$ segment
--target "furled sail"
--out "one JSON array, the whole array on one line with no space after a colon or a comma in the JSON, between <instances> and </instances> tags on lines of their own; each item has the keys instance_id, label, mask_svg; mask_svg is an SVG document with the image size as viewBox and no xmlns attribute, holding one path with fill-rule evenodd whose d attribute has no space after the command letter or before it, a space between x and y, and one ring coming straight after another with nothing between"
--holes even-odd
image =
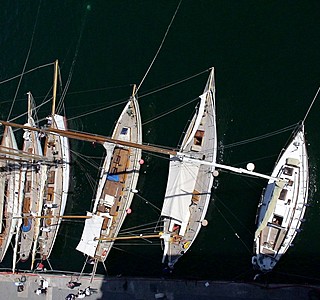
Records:
<instances>
[{"instance_id":1,"label":"furled sail","mask_svg":"<svg viewBox=\"0 0 320 300\"><path fill-rule=\"evenodd\" d=\"M168 184L166 192L163 206L161 214L162 216L169 217L178 221L181 222L181 235L183 234L189 220L190 214L189 206L191 205L191 199L190 195L193 194L200 165L198 163L189 161L187 162L178 160L171 162L168 180Z\"/></svg>"},{"instance_id":2,"label":"furled sail","mask_svg":"<svg viewBox=\"0 0 320 300\"><path fill-rule=\"evenodd\" d=\"M86 219L84 228L81 239L76 249L77 250L91 257L94 257L99 240L95 240L100 237L100 233L103 221L103 217L87 212L87 216L93 216L90 218Z\"/></svg>"}]
</instances>

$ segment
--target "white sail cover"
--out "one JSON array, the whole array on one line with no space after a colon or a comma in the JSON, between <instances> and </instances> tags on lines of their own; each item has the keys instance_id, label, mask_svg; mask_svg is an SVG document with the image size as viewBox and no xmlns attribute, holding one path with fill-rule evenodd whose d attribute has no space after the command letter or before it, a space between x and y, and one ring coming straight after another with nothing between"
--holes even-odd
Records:
<instances>
[{"instance_id":1,"label":"white sail cover","mask_svg":"<svg viewBox=\"0 0 320 300\"><path fill-rule=\"evenodd\" d=\"M203 116L204 111L205 107L207 94L210 93L208 92L210 91L206 92L200 96L201 101L200 102L199 108L197 113L197 117L191 133L187 141L184 145L183 150L186 148L189 143L191 143L198 129Z\"/></svg>"},{"instance_id":2,"label":"white sail cover","mask_svg":"<svg viewBox=\"0 0 320 300\"><path fill-rule=\"evenodd\" d=\"M277 181L279 182L275 182L270 185L272 189L272 197L268 205L267 211L266 211L263 219L260 224L255 233L255 239L259 236L262 230L266 227L268 223L270 218L274 212L278 199L282 190L285 185L286 184L282 181ZM269 197L270 199L270 191L265 190L267 191L264 197Z\"/></svg>"},{"instance_id":3,"label":"white sail cover","mask_svg":"<svg viewBox=\"0 0 320 300\"><path fill-rule=\"evenodd\" d=\"M94 239L96 238L100 238L100 233L103 221L103 217L95 215L89 212L87 212L87 216L92 216L92 218L86 219L84 228L81 239L76 249L77 250L91 257L95 256L96 249L99 241Z\"/></svg>"},{"instance_id":4,"label":"white sail cover","mask_svg":"<svg viewBox=\"0 0 320 300\"><path fill-rule=\"evenodd\" d=\"M176 160L172 160L170 163L169 175L168 179L167 188L161 214L162 216L169 217L181 222L182 224L181 228L184 228L187 224L189 220L190 214L189 207L191 203L192 194L195 186L197 174L198 174L200 165L198 163L187 161L187 162Z\"/></svg>"}]
</instances>

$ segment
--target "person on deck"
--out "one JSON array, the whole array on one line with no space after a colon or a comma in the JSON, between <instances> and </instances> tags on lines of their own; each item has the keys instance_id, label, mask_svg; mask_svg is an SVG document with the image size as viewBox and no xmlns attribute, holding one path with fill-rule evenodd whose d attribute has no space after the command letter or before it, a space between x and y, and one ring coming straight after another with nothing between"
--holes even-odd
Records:
<instances>
[{"instance_id":1,"label":"person on deck","mask_svg":"<svg viewBox=\"0 0 320 300\"><path fill-rule=\"evenodd\" d=\"M81 283L73 281L69 281L67 284L67 286L71 289L72 289L81 285Z\"/></svg>"},{"instance_id":2,"label":"person on deck","mask_svg":"<svg viewBox=\"0 0 320 300\"><path fill-rule=\"evenodd\" d=\"M79 291L76 297L80 299L85 298L86 297L86 293L82 290L79 290Z\"/></svg>"},{"instance_id":3,"label":"person on deck","mask_svg":"<svg viewBox=\"0 0 320 300\"><path fill-rule=\"evenodd\" d=\"M76 295L71 293L72 294L66 295L68 296L64 299L67 300L72 300L76 299Z\"/></svg>"}]
</instances>

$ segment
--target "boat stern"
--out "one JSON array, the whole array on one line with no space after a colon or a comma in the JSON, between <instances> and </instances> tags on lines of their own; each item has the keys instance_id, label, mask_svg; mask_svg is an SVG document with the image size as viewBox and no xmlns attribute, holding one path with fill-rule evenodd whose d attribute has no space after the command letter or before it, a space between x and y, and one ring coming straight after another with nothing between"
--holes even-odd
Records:
<instances>
[{"instance_id":1,"label":"boat stern","mask_svg":"<svg viewBox=\"0 0 320 300\"><path fill-rule=\"evenodd\" d=\"M266 273L272 271L277 262L277 261L275 258L268 255L261 254L257 254L257 255L252 257L252 261L253 267L254 269L259 270L263 273Z\"/></svg>"}]
</instances>

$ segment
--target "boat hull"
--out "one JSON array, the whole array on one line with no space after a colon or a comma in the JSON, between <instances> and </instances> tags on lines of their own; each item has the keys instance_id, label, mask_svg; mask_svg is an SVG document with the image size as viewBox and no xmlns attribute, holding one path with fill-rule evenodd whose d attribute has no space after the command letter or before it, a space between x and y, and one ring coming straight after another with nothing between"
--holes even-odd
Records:
<instances>
[{"instance_id":1,"label":"boat hull","mask_svg":"<svg viewBox=\"0 0 320 300\"><path fill-rule=\"evenodd\" d=\"M70 177L70 155L68 138L54 134L49 133L46 139L44 151L44 154L47 160L56 163L48 168L48 173L43 202L43 210L42 214L45 218L41 222L39 238L39 253L42 260L49 258L61 223L61 217L64 213L67 200ZM51 127L63 130L67 130L66 119L62 116L56 114L52 116L51 122Z\"/></svg>"},{"instance_id":2,"label":"boat hull","mask_svg":"<svg viewBox=\"0 0 320 300\"><path fill-rule=\"evenodd\" d=\"M121 227L128 213L130 213L130 208L135 191L138 179L140 167L141 149L105 143L104 146L107 152L101 171L96 195L93 210L96 222L93 220L87 220L83 234L77 249L98 261L104 262L109 254L114 242L112 239L117 237ZM112 135L113 139L142 144L142 129L140 113L138 103L134 96L128 102L121 114L118 120ZM101 240L92 241L90 234L86 229L95 227L96 233L96 238Z\"/></svg>"},{"instance_id":3,"label":"boat hull","mask_svg":"<svg viewBox=\"0 0 320 300\"><path fill-rule=\"evenodd\" d=\"M41 216L43 205L44 187L45 187L47 172L47 166L41 162L37 162L32 158L25 168L25 178L24 191L22 203L22 223L19 246L19 260L22 262L27 261L32 251L32 263L31 270L37 249L37 243L40 227L40 218L33 218L33 216ZM39 157L43 156L41 145L37 131L26 130L24 134L24 140L23 151L32 155L35 155ZM34 127L35 127L35 123L31 115L28 119L28 125Z\"/></svg>"},{"instance_id":4,"label":"boat hull","mask_svg":"<svg viewBox=\"0 0 320 300\"><path fill-rule=\"evenodd\" d=\"M201 100L197 113L194 116L187 130L180 148L180 152L178 156L172 156L170 162L169 169L169 173L165 198L161 214L163 223L163 233L161 237L164 241L164 246L163 263L167 263L171 269L179 258L189 250L196 238L202 226L206 226L207 222L205 218L208 207L211 197L211 190L213 183L213 178L214 164L216 160L217 150L215 105L215 91L213 74L212 70L206 87L202 96L200 96ZM185 156L189 160L184 160Z\"/></svg>"},{"instance_id":5,"label":"boat hull","mask_svg":"<svg viewBox=\"0 0 320 300\"><path fill-rule=\"evenodd\" d=\"M303 127L294 134L293 138L278 160L272 173L272 177L280 178L281 180L277 182L270 180L263 194L259 207L257 218L257 229L255 235L254 247L255 255L252 260L253 266L263 272L267 272L271 271L280 259L286 252L292 243L301 225L305 212L308 195L309 174L308 169L308 159Z\"/></svg>"},{"instance_id":6,"label":"boat hull","mask_svg":"<svg viewBox=\"0 0 320 300\"><path fill-rule=\"evenodd\" d=\"M6 155L7 160L0 160L0 166L1 170L0 177L0 186L1 216L0 247L0 262L3 260L13 236L17 231L20 224L17 217L20 217L21 211L21 206L19 202L20 188L20 171L21 173L20 165L14 161L20 158L13 154L19 150L11 127L6 126L4 132L1 145L4 151L11 152L11 154Z\"/></svg>"}]
</instances>

